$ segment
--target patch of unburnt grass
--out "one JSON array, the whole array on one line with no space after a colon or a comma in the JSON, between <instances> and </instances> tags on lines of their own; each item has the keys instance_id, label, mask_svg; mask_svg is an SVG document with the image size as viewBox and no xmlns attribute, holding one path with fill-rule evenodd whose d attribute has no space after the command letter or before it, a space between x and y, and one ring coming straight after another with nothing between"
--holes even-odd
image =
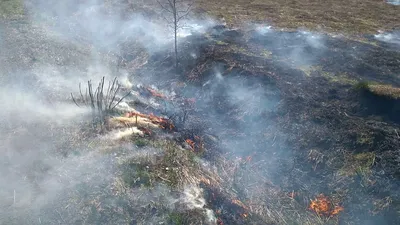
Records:
<instances>
[{"instance_id":1,"label":"patch of unburnt grass","mask_svg":"<svg viewBox=\"0 0 400 225\"><path fill-rule=\"evenodd\" d=\"M400 88L395 87L391 85L386 84L382 84L374 82L369 82L363 81L355 84L353 88L360 93L360 103L364 114L371 115L381 116L385 119L394 122L399 123L400 121L399 115L400 111Z\"/></svg>"},{"instance_id":2,"label":"patch of unburnt grass","mask_svg":"<svg viewBox=\"0 0 400 225\"><path fill-rule=\"evenodd\" d=\"M191 225L204 224L208 224L206 218L205 218L203 210L199 209L194 209L190 210L186 210L181 212L177 211L172 212L168 215L167 220L167 224L174 225Z\"/></svg>"},{"instance_id":3,"label":"patch of unburnt grass","mask_svg":"<svg viewBox=\"0 0 400 225\"><path fill-rule=\"evenodd\" d=\"M144 155L140 157L135 157L124 160L121 164L122 171L121 178L126 185L130 187L135 187L140 186L151 187L160 182L165 184L171 187L180 189L187 185L195 185L205 181L208 183L212 180L217 180L218 178L214 175L204 170L198 162L196 154L192 151L181 147L175 142L166 140L146 140L147 145L153 148L161 149L161 153L154 155Z\"/></svg>"},{"instance_id":4,"label":"patch of unburnt grass","mask_svg":"<svg viewBox=\"0 0 400 225\"><path fill-rule=\"evenodd\" d=\"M0 18L2 17L8 19L12 18L10 19L21 17L24 13L24 5L23 0L4 0L0 1Z\"/></svg>"},{"instance_id":5,"label":"patch of unburnt grass","mask_svg":"<svg viewBox=\"0 0 400 225\"><path fill-rule=\"evenodd\" d=\"M376 156L374 152L369 152L353 154L347 152L344 156L343 166L337 171L339 175L343 176L350 177L358 176L361 180L363 184L367 185L371 185L371 181L372 182L369 178L371 176L372 172L372 168L375 162L375 160Z\"/></svg>"},{"instance_id":6,"label":"patch of unburnt grass","mask_svg":"<svg viewBox=\"0 0 400 225\"><path fill-rule=\"evenodd\" d=\"M356 85L356 88L366 91L367 91L377 96L385 97L390 99L397 100L400 98L400 88L394 87L391 85L385 84L381 84L365 82L361 82Z\"/></svg>"},{"instance_id":7,"label":"patch of unburnt grass","mask_svg":"<svg viewBox=\"0 0 400 225\"><path fill-rule=\"evenodd\" d=\"M197 12L204 12L218 18L223 18L228 25L238 26L244 24L244 21L249 21L263 23L267 22L276 26L287 29L296 29L305 27L309 29L318 30L324 29L330 32L343 32L352 34L369 33L375 33L379 29L392 29L397 27L399 22L398 13L398 9L382 1L375 1L369 0L365 1L357 0L346 1L342 0L338 1L325 1L317 2L309 0L304 1L296 0L292 1L280 2L270 0L256 1L233 0L223 1L209 1L201 0L197 2Z\"/></svg>"}]
</instances>

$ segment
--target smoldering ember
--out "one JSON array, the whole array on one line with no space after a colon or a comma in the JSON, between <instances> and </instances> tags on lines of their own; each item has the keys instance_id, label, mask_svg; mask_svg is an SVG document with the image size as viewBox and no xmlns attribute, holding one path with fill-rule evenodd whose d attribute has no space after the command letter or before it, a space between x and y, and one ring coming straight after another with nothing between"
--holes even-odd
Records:
<instances>
[{"instance_id":1,"label":"smoldering ember","mask_svg":"<svg viewBox=\"0 0 400 225\"><path fill-rule=\"evenodd\" d=\"M355 0L317 1L306 0L278 1L201 0L191 1L160 0L0 0L0 225L38 224L194 224L226 225L245 224L341 224L382 225L399 224L400 213L400 6L394 1Z\"/></svg>"}]
</instances>

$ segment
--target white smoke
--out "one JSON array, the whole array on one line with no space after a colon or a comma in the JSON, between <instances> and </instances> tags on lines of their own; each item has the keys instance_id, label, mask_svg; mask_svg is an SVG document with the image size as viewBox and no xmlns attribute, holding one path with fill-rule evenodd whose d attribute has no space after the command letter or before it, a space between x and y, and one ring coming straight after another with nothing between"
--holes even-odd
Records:
<instances>
[{"instance_id":1,"label":"white smoke","mask_svg":"<svg viewBox=\"0 0 400 225\"><path fill-rule=\"evenodd\" d=\"M393 5L400 6L400 0L386 0L387 2L388 3Z\"/></svg>"},{"instance_id":2,"label":"white smoke","mask_svg":"<svg viewBox=\"0 0 400 225\"><path fill-rule=\"evenodd\" d=\"M205 208L206 204L206 200L204 199L204 195L203 191L204 190L199 187L193 186L189 186L184 189L183 194L181 201L187 205L188 209L200 209L204 210L204 213L207 219L210 224L214 224L216 223L216 219L213 211L209 209Z\"/></svg>"},{"instance_id":3,"label":"white smoke","mask_svg":"<svg viewBox=\"0 0 400 225\"><path fill-rule=\"evenodd\" d=\"M400 45L400 32L396 32L388 33L380 32L380 33L375 35L375 38L380 41L381 41L398 45Z\"/></svg>"}]
</instances>

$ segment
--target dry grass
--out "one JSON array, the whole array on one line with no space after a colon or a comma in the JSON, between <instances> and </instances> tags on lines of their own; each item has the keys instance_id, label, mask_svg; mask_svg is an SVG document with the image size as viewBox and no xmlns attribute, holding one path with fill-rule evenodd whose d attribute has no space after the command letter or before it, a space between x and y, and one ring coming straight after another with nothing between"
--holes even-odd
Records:
<instances>
[{"instance_id":1,"label":"dry grass","mask_svg":"<svg viewBox=\"0 0 400 225\"><path fill-rule=\"evenodd\" d=\"M165 140L150 141L148 144L154 148L162 150L161 154L155 155L145 155L142 157L135 157L123 161L121 165L125 165L124 174L122 179L128 186L134 186L143 184L146 186L154 186L156 183L161 182L171 187L181 189L189 185L198 185L201 183L218 186L220 182L219 176L202 167L196 160L194 153L187 149L182 148L174 142Z\"/></svg>"},{"instance_id":2,"label":"dry grass","mask_svg":"<svg viewBox=\"0 0 400 225\"><path fill-rule=\"evenodd\" d=\"M333 1L309 0L285 0L281 1L265 0L255 0L251 1L245 0L227 0L223 1L209 0L198 0L199 12L206 12L211 15L218 17L224 17L226 21L229 25L236 25L241 24L245 21L260 22L266 22L278 27L291 29L302 28L307 28L315 30L322 30L330 32L343 32L351 34L370 33L375 33L379 30L388 30L400 27L400 7L388 4L381 0L337 0Z\"/></svg>"},{"instance_id":3,"label":"dry grass","mask_svg":"<svg viewBox=\"0 0 400 225\"><path fill-rule=\"evenodd\" d=\"M369 84L368 86L368 90L373 93L377 95L382 96L388 97L394 99L399 99L400 97L400 88L397 88L390 85L378 84Z\"/></svg>"},{"instance_id":4,"label":"dry grass","mask_svg":"<svg viewBox=\"0 0 400 225\"><path fill-rule=\"evenodd\" d=\"M396 100L400 98L400 88L394 87L392 85L388 84L378 84L380 83L361 81L363 82L359 82L354 85L354 88L358 90L370 92L370 93L378 96L385 97Z\"/></svg>"},{"instance_id":5,"label":"dry grass","mask_svg":"<svg viewBox=\"0 0 400 225\"><path fill-rule=\"evenodd\" d=\"M0 0L0 18L12 19L21 17L24 13L24 11L23 0Z\"/></svg>"}]
</instances>

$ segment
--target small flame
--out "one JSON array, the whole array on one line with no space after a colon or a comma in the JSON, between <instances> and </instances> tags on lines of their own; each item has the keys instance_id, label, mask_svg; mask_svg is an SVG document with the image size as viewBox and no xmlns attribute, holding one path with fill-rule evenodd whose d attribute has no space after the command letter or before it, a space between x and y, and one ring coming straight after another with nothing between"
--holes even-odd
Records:
<instances>
[{"instance_id":1,"label":"small flame","mask_svg":"<svg viewBox=\"0 0 400 225\"><path fill-rule=\"evenodd\" d=\"M234 199L233 198L232 203L237 205L243 208L244 209L248 210L248 207L243 203L239 200L238 199Z\"/></svg>"},{"instance_id":2,"label":"small flame","mask_svg":"<svg viewBox=\"0 0 400 225\"><path fill-rule=\"evenodd\" d=\"M317 196L316 199L312 200L311 201L310 205L310 209L314 211L319 215L323 215L331 217L338 214L342 211L344 210L344 208L340 206L334 206L330 200L325 195L321 194Z\"/></svg>"},{"instance_id":3,"label":"small flame","mask_svg":"<svg viewBox=\"0 0 400 225\"><path fill-rule=\"evenodd\" d=\"M244 218L247 218L248 216L248 214L246 213L244 213L240 215Z\"/></svg>"},{"instance_id":4,"label":"small flame","mask_svg":"<svg viewBox=\"0 0 400 225\"><path fill-rule=\"evenodd\" d=\"M252 158L252 156L248 156L246 159L247 162L251 162Z\"/></svg>"},{"instance_id":5,"label":"small flame","mask_svg":"<svg viewBox=\"0 0 400 225\"><path fill-rule=\"evenodd\" d=\"M190 139L186 139L185 141L188 145L189 143L189 145L194 151L195 146L195 142Z\"/></svg>"},{"instance_id":6,"label":"small flame","mask_svg":"<svg viewBox=\"0 0 400 225\"><path fill-rule=\"evenodd\" d=\"M158 124L161 128L166 129L172 130L175 128L173 124L171 122L164 118L158 117L152 114L150 114L148 115L136 112L129 112L125 114L125 117L131 118L132 117L141 117L149 119L153 123Z\"/></svg>"},{"instance_id":7,"label":"small flame","mask_svg":"<svg viewBox=\"0 0 400 225\"><path fill-rule=\"evenodd\" d=\"M331 216L332 216L339 214L342 210L343 212L344 208L340 206L335 206L334 210L331 212Z\"/></svg>"},{"instance_id":8,"label":"small flame","mask_svg":"<svg viewBox=\"0 0 400 225\"><path fill-rule=\"evenodd\" d=\"M163 96L163 94L159 93L156 91L148 87L149 88L146 88L153 96L161 98L166 98L164 94Z\"/></svg>"}]
</instances>

